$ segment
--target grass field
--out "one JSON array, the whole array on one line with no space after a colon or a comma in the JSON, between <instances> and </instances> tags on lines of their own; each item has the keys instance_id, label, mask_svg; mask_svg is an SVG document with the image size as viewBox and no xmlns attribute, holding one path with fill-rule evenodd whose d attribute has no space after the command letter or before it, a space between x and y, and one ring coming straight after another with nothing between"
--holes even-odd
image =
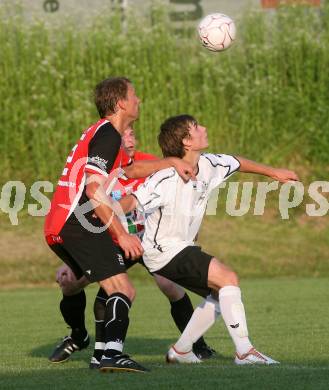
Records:
<instances>
[{"instance_id":1,"label":"grass field","mask_svg":"<svg viewBox=\"0 0 329 390\"><path fill-rule=\"evenodd\" d=\"M2 103L0 137L0 191L6 180L22 180L28 187L33 181L43 179L55 182L68 152L83 129L97 118L90 94L95 84L109 75L125 74L132 79L143 102L140 119L136 127L142 151L157 152L156 140L159 124L165 117L188 111L209 127L210 146L214 151L238 154L267 163L284 165L295 170L306 184L313 180L327 180L329 156L328 86L329 80L329 2L322 2L322 9L288 7L271 14L253 12L236 21L239 34L237 43L226 53L212 54L201 48L196 36L183 29L178 31L168 24L166 8L151 7L144 20L136 19L131 15L125 28L121 25L120 16L105 13L96 18L94 24L76 30L66 18L61 25L48 25L39 20L27 24L13 2L5 0L0 8L0 34L2 82L0 92ZM253 217L251 213L239 218L230 217L219 210L217 216L207 217L200 232L199 241L207 250L232 266L241 277L251 337L258 349L283 362L279 367L236 367L233 363L233 347L222 321L209 331L206 341L219 352L216 358L196 366L165 366L164 354L178 335L170 317L168 304L141 267L131 270L138 296L131 312L131 324L125 350L152 371L147 374L102 375L87 368L92 348L74 355L71 361L61 365L51 365L47 359L54 346L67 332L58 310L59 290L54 288L54 273L60 263L46 246L42 233L42 218L27 217L27 204L20 214L18 226L11 226L7 215L0 212L0 289L1 317L0 390L89 389L256 389L329 389L328 321L329 277L329 218L308 218L305 213L305 202L291 213L291 220L282 221L278 211L278 194L274 194L263 217ZM96 289L89 287L87 313L88 327L92 333L92 304ZM201 300L193 295L195 305Z\"/></svg>"},{"instance_id":2,"label":"grass field","mask_svg":"<svg viewBox=\"0 0 329 390\"><path fill-rule=\"evenodd\" d=\"M92 348L74 355L70 361L60 365L52 365L47 361L47 357L56 343L67 331L58 312L59 291L52 288L7 290L0 292L2 312L1 329L2 341L0 371L0 388L6 390L81 389L172 389L313 389L328 389L329 377L329 364L327 334L327 311L329 295L328 285L329 279L306 279L273 279L249 280L242 283L251 339L260 350L281 361L281 365L277 367L235 367L232 361L233 347L221 320L208 333L206 338L209 344L218 351L217 357L200 365L192 366L167 366L164 362L164 355L168 347L176 339L178 334L171 320L167 301L150 281L136 283L137 297L131 313L131 323L125 351L152 370L146 374L101 374L87 369ZM89 328L92 332L91 305L96 289L90 286L87 290L88 299L87 316ZM200 301L199 297L193 296L194 304Z\"/></svg>"}]
</instances>

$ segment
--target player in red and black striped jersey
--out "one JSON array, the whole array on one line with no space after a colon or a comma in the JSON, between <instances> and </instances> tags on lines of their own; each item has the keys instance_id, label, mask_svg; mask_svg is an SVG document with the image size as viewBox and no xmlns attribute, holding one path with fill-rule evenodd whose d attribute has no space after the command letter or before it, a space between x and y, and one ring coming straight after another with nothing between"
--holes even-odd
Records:
<instances>
[{"instance_id":1,"label":"player in red and black striped jersey","mask_svg":"<svg viewBox=\"0 0 329 390\"><path fill-rule=\"evenodd\" d=\"M50 358L52 362L59 363L67 360L77 349L73 347L69 347L73 342L76 346L75 335L80 334L80 339L88 337L85 326L84 313L86 302L84 287L90 282L84 277L77 280L68 266L63 266L58 271L56 279L61 287L63 294L60 306L63 317L67 323L72 329L72 335L64 338L62 342L54 351ZM187 324L193 313L193 307L189 297L181 287L165 278L158 275L153 276L159 288L167 297L170 303L172 317L178 328L182 332ZM107 296L104 290L100 289L96 297L94 305L95 321L96 330L95 337L95 348L90 365L91 368L98 368L100 359L103 353L104 347L104 318L105 304ZM157 157L135 150L136 144L136 139L132 128L128 128L124 133L122 137L124 150L128 153L126 155L121 149L114 167L118 167L118 160L123 167L132 161L145 160L153 160ZM145 178L135 179L126 179L121 178L112 186L110 194L112 198L118 200L137 189L145 180ZM144 231L144 216L135 211L127 216L128 229L130 233L136 234L141 238ZM202 336L193 346L193 350L199 358L203 359L211 357L213 353L212 349L208 347ZM126 267L129 268L135 264L135 261L125 260Z\"/></svg>"},{"instance_id":2,"label":"player in red and black striped jersey","mask_svg":"<svg viewBox=\"0 0 329 390\"><path fill-rule=\"evenodd\" d=\"M98 84L95 90L95 102L101 119L84 132L68 157L53 197L50 210L45 222L45 234L48 245L72 270L78 279L83 275L91 282L98 282L108 296L105 314L105 348L100 367L104 370L146 371L143 367L122 353L129 322L129 310L135 295L135 290L128 277L120 248L114 244L109 232L114 235L126 258L139 258L143 251L140 241L137 237L126 232L113 210L113 206L106 195L105 186L109 179L109 174L119 153L123 131L138 117L140 101L130 80L120 77L107 79ZM128 178L145 177L160 169L173 166L182 174L183 179L188 179L193 173L191 166L176 158L150 161L140 161L125 167L125 173Z\"/></svg>"}]
</instances>

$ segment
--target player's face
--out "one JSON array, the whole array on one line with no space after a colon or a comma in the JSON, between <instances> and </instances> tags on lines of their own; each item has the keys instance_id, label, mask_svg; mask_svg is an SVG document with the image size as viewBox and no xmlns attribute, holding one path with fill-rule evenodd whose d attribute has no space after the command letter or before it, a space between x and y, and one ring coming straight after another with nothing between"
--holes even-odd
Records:
<instances>
[{"instance_id":1,"label":"player's face","mask_svg":"<svg viewBox=\"0 0 329 390\"><path fill-rule=\"evenodd\" d=\"M130 84L128 84L127 98L126 98L124 103L125 107L126 114L133 120L137 119L139 115L139 110L140 100L136 95L134 87Z\"/></svg>"},{"instance_id":2,"label":"player's face","mask_svg":"<svg viewBox=\"0 0 329 390\"><path fill-rule=\"evenodd\" d=\"M129 128L125 130L122 136L122 138L123 146L129 156L129 157L133 157L135 152L137 142L135 136L134 131L133 129L129 127Z\"/></svg>"},{"instance_id":3,"label":"player's face","mask_svg":"<svg viewBox=\"0 0 329 390\"><path fill-rule=\"evenodd\" d=\"M196 125L190 125L189 131L190 135L189 141L190 145L190 150L196 151L200 151L206 149L208 146L208 142L207 131L206 127L203 126L197 123Z\"/></svg>"}]
</instances>

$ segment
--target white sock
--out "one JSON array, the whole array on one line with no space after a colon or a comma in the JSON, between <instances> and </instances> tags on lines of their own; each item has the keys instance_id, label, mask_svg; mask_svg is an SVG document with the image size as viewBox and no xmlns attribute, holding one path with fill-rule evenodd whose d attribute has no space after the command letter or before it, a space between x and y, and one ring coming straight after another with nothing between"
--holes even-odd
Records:
<instances>
[{"instance_id":1,"label":"white sock","mask_svg":"<svg viewBox=\"0 0 329 390\"><path fill-rule=\"evenodd\" d=\"M179 339L174 346L177 351L182 352L188 352L192 350L192 346L215 322L220 313L219 303L209 295L194 311L191 318Z\"/></svg>"},{"instance_id":2,"label":"white sock","mask_svg":"<svg viewBox=\"0 0 329 390\"><path fill-rule=\"evenodd\" d=\"M239 287L233 286L225 286L219 290L219 302L220 308L224 321L236 348L236 352L240 355L248 352L252 347L252 345L248 337L248 332L244 307L241 298L241 291Z\"/></svg>"}]
</instances>

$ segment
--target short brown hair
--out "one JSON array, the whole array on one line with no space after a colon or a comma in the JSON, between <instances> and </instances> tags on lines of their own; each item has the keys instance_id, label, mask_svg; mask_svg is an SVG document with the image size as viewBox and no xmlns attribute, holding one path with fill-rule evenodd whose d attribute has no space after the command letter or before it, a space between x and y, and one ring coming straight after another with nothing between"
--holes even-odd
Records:
<instances>
[{"instance_id":1,"label":"short brown hair","mask_svg":"<svg viewBox=\"0 0 329 390\"><path fill-rule=\"evenodd\" d=\"M189 137L190 135L189 131L190 125L198 125L196 120L193 116L186 114L177 116L171 117L164 121L160 128L160 132L158 136L158 142L161 149L164 157L177 157L181 158L185 156L185 151L183 143L183 139Z\"/></svg>"},{"instance_id":2,"label":"short brown hair","mask_svg":"<svg viewBox=\"0 0 329 390\"><path fill-rule=\"evenodd\" d=\"M131 84L131 82L128 78L122 77L113 77L104 80L98 84L95 88L94 93L94 101L100 116L102 119L108 115L115 113L117 104L120 99L126 99L128 90L128 84Z\"/></svg>"}]
</instances>

